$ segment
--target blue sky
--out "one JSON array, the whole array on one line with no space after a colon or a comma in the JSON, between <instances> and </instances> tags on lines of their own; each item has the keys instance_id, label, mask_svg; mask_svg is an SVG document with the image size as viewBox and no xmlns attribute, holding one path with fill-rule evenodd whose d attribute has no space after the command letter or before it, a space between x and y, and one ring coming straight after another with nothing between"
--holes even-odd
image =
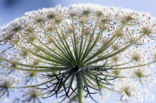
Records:
<instances>
[{"instance_id":1,"label":"blue sky","mask_svg":"<svg viewBox=\"0 0 156 103\"><path fill-rule=\"evenodd\" d=\"M54 7L56 5L61 4L63 6L67 6L72 4L81 3L88 3L99 4L107 6L113 6L117 7L128 8L133 9L139 11L148 12L154 16L156 17L156 0L10 0L15 2L5 2L9 0L0 0L0 26L3 25L16 18L23 15L26 11L36 10L40 8ZM113 99L112 100L107 103L115 103ZM117 97L116 96L114 93L113 98ZM147 103L154 103L152 102L144 102Z\"/></svg>"},{"instance_id":2,"label":"blue sky","mask_svg":"<svg viewBox=\"0 0 156 103\"><path fill-rule=\"evenodd\" d=\"M140 11L148 12L155 16L156 16L156 0L0 0L0 25L2 25L12 20L13 19L23 15L24 12L34 10L45 7L52 7L56 5L61 4L62 6L66 6L77 3L91 3L104 5L109 6L114 6L118 7L129 8ZM16 1L15 3L9 2L11 3L5 1Z\"/></svg>"}]
</instances>

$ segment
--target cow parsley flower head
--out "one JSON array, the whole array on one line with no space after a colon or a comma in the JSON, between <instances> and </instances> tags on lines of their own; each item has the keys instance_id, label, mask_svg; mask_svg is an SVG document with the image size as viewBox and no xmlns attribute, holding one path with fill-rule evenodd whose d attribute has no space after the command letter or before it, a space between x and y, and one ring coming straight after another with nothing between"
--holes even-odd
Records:
<instances>
[{"instance_id":1,"label":"cow parsley flower head","mask_svg":"<svg viewBox=\"0 0 156 103\"><path fill-rule=\"evenodd\" d=\"M67 7L58 6L54 8L45 8L25 13L25 15L14 20L1 28L0 43L1 52L0 53L0 73L5 81L0 81L0 98L5 96L9 98L10 89L20 94L18 90L22 90L21 96L22 98L21 102L32 103L41 103L43 99L54 97L61 98L61 102L67 102L78 101L78 103L84 103L85 99L89 98L95 102L100 102L93 97L93 96L99 93L101 96L104 89L119 93L121 97L119 97L121 102L126 96L126 101L138 96L133 94L139 93L145 89L151 90L149 89L153 86L148 86L145 84L153 85L155 79L154 75L155 73L154 66L156 61L155 57L156 44L155 46L156 19L149 14L121 8L100 6L101 5L83 4L78 4ZM18 78L18 82L12 82L16 79L7 79L11 76ZM17 101L16 96L14 101Z\"/></svg>"}]
</instances>

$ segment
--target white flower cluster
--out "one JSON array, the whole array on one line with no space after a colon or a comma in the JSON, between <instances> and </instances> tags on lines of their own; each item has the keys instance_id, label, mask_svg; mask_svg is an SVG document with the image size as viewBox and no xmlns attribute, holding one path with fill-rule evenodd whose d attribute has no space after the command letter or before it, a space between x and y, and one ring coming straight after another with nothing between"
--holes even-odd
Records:
<instances>
[{"instance_id":1,"label":"white flower cluster","mask_svg":"<svg viewBox=\"0 0 156 103\"><path fill-rule=\"evenodd\" d=\"M66 59L63 55L67 56L66 53L70 53L70 51L66 51L66 47L69 50L74 51L77 46L73 47L73 41L79 46L78 49L80 52L85 53L82 49L87 50L87 43L89 46L90 40L93 46L99 34L100 35L98 40L96 43L94 48L89 47L91 52L87 51L85 55L84 63L90 66L103 65L107 67L111 68L108 75L116 78L109 83L113 85L108 85L102 86L102 89L109 89L114 91L118 93L122 96L120 102L125 99L129 100L133 98L137 98L137 95L133 95L138 93L140 93L146 89L150 90L156 78L154 77L155 73L154 67L152 67L156 62L156 56L155 52L156 48L155 42L156 26L156 19L149 14L132 10L113 7L107 7L99 5L85 4L78 4L67 7L58 6L54 8L42 9L35 11L28 12L23 16L2 27L2 32L0 36L0 45L5 47L1 50L0 63L0 73L5 76L9 69L15 70L7 75L12 75L20 79L16 86L26 85L28 81L28 84L39 84L50 79L44 77L51 66L62 67L61 63L63 61L59 56L67 60L67 64L69 58ZM39 97L35 96L31 93L30 95L35 97L30 97L27 99L34 99L25 102L30 102L36 99L40 101ZM3 90L3 79L0 83L0 95L1 93L1 86ZM97 51L101 53L96 55ZM12 46L12 48L4 48ZM61 51L65 49L65 53ZM73 32L76 34L73 37ZM61 47L65 45L65 48ZM57 57L59 59L54 59ZM15 88L14 86L11 88Z\"/></svg>"}]
</instances>

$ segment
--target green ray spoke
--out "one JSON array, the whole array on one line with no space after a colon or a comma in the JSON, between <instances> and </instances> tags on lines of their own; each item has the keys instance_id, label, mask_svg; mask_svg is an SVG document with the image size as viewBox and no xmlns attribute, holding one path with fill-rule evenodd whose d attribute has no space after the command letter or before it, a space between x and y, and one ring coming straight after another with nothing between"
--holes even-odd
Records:
<instances>
[{"instance_id":1,"label":"green ray spoke","mask_svg":"<svg viewBox=\"0 0 156 103\"><path fill-rule=\"evenodd\" d=\"M24 69L20 67L21 68L16 67L12 67L7 65L1 64L0 65L6 68L8 68L14 70L28 71L41 72L54 72L60 70L61 70L61 68L57 68L45 69L39 69L41 70L37 69Z\"/></svg>"},{"instance_id":2,"label":"green ray spoke","mask_svg":"<svg viewBox=\"0 0 156 103\"><path fill-rule=\"evenodd\" d=\"M18 65L27 67L40 68L53 68L50 66L40 66L28 64L19 63L19 62L12 60L0 57L0 60L6 61L10 63L12 63ZM59 68L63 68L61 66L59 67L60 66L56 67L58 66L55 67L54 68Z\"/></svg>"},{"instance_id":3,"label":"green ray spoke","mask_svg":"<svg viewBox=\"0 0 156 103\"><path fill-rule=\"evenodd\" d=\"M115 42L113 41L117 36L123 29L126 25L124 24L122 24L118 31L105 43L99 48L101 49L99 49L90 57L86 60L83 62L85 63L91 60L104 51L113 43Z\"/></svg>"},{"instance_id":4,"label":"green ray spoke","mask_svg":"<svg viewBox=\"0 0 156 103\"><path fill-rule=\"evenodd\" d=\"M97 26L98 26L99 18L98 18L95 25L93 30L90 36L88 44L84 45L84 51L81 52L84 52L81 57L81 61L83 61L84 60L87 55L88 57L89 52L93 51L92 50L95 46L102 34L104 30L101 30L97 35L94 41L93 42L93 37L94 37ZM85 40L86 42L87 40L87 35Z\"/></svg>"},{"instance_id":5,"label":"green ray spoke","mask_svg":"<svg viewBox=\"0 0 156 103\"><path fill-rule=\"evenodd\" d=\"M121 70L133 68L141 67L145 66L150 65L156 62L156 61L151 61L151 62L143 64L131 66L124 67L120 67L116 68L117 67L113 68L111 69L117 69Z\"/></svg>"},{"instance_id":6,"label":"green ray spoke","mask_svg":"<svg viewBox=\"0 0 156 103\"><path fill-rule=\"evenodd\" d=\"M29 88L38 87L46 84L52 81L53 80L51 80L38 84L26 86L14 87L16 86L9 87L11 88L18 89L25 88Z\"/></svg>"}]
</instances>

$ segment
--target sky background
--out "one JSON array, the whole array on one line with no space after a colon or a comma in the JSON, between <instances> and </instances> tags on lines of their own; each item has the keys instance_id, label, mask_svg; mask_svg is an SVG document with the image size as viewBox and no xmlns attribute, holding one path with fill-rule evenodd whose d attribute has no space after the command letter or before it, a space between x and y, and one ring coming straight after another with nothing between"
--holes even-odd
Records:
<instances>
[{"instance_id":1,"label":"sky background","mask_svg":"<svg viewBox=\"0 0 156 103\"><path fill-rule=\"evenodd\" d=\"M81 3L88 3L99 4L107 6L113 6L117 7L128 8L139 11L147 12L151 14L156 17L156 0L0 0L0 26L1 26L16 18L21 16L27 11L36 10L42 8L54 7L54 6L58 5L67 6L72 4ZM106 103L116 103L115 100L116 94L114 94L110 96L112 99ZM156 99L155 97L155 101L148 101L148 100L142 103L156 103ZM52 102L45 102L48 103L54 103ZM140 103L141 102L136 102L138 103ZM153 93L156 94L156 92ZM131 102L134 103L136 103L135 102ZM155 91L156 91L156 90L152 90ZM104 102L99 102L102 103Z\"/></svg>"},{"instance_id":2,"label":"sky background","mask_svg":"<svg viewBox=\"0 0 156 103\"><path fill-rule=\"evenodd\" d=\"M148 12L155 16L156 16L156 0L0 0L0 25L6 24L8 22L18 17L23 15L26 11L36 10L40 8L54 7L55 6L59 4L63 6L66 6L77 3L91 3L104 5L109 6L114 6L118 7L129 8L140 11Z\"/></svg>"}]
</instances>

